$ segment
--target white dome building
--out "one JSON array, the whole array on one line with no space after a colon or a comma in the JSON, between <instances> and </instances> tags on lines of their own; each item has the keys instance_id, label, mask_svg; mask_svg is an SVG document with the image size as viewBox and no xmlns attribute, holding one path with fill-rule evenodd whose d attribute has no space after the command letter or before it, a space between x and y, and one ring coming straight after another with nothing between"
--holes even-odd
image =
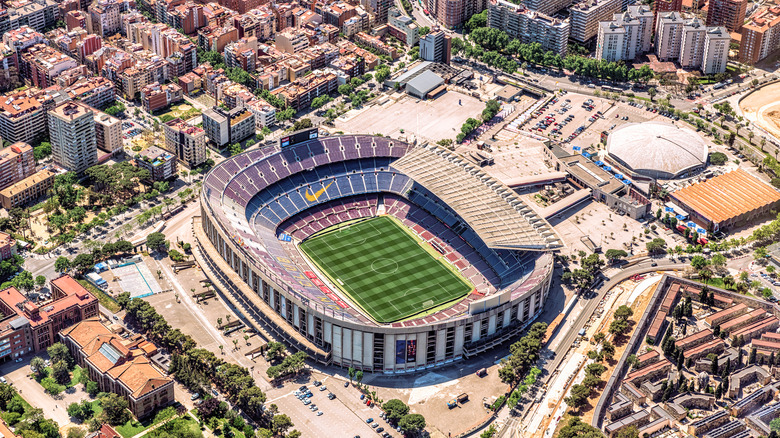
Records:
<instances>
[{"instance_id":1,"label":"white dome building","mask_svg":"<svg viewBox=\"0 0 780 438\"><path fill-rule=\"evenodd\" d=\"M674 179L689 176L702 170L707 166L708 148L703 138L689 128L679 128L673 124L662 122L647 122L623 125L608 136L606 161L617 167L625 174L638 179Z\"/></svg>"}]
</instances>

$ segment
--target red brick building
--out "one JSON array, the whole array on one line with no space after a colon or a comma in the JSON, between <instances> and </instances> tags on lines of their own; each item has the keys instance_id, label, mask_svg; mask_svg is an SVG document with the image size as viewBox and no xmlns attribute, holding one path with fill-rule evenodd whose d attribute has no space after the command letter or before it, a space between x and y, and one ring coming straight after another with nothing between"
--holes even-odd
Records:
<instances>
[{"instance_id":1,"label":"red brick building","mask_svg":"<svg viewBox=\"0 0 780 438\"><path fill-rule=\"evenodd\" d=\"M98 315L98 300L72 277L65 275L50 281L52 300L39 305L27 299L20 291L13 287L0 291L0 314L3 318L0 322L0 362L11 358L15 358L27 353L41 351L56 342L56 333L69 326L84 319Z\"/></svg>"}]
</instances>

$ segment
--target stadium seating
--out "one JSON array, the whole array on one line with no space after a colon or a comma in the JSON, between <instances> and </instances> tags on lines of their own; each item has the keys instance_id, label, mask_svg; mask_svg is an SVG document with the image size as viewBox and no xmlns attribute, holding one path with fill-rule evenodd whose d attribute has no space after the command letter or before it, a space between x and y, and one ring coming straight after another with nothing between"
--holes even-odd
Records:
<instances>
[{"instance_id":1,"label":"stadium seating","mask_svg":"<svg viewBox=\"0 0 780 438\"><path fill-rule=\"evenodd\" d=\"M349 220L375 216L381 207L385 214L393 215L444 255L447 260L475 285L477 292L483 295L511 287L514 295L534 286L526 279L540 280L544 275L534 271L534 265L541 266L538 254L490 249L456 213L434 195L407 176L391 167L393 161L405 155L412 148L408 144L381 137L356 135L321 138L282 149L273 147L250 151L225 160L208 173L203 185L203 193L209 204L222 206L210 210L230 229L229 233L252 259L261 260L268 275L278 277L294 294L321 303L349 320L373 324L358 312L344 312L343 306L331 301L322 291L302 274L310 269L298 251L296 243L328 227ZM470 296L446 312L466 312L469 301L479 296ZM424 318L431 321L448 317L435 313ZM293 236L291 242L285 235Z\"/></svg>"}]
</instances>

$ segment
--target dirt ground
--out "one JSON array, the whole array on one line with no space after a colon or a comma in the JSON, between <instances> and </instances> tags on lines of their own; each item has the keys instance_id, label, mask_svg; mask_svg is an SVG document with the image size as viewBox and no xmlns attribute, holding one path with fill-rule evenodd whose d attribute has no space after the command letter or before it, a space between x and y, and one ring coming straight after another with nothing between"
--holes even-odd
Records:
<instances>
[{"instance_id":1,"label":"dirt ground","mask_svg":"<svg viewBox=\"0 0 780 438\"><path fill-rule=\"evenodd\" d=\"M753 121L774 135L780 138L780 101L778 101L778 95L780 95L780 83L776 83L762 88L752 93L743 99L740 103L740 107L748 119Z\"/></svg>"}]
</instances>

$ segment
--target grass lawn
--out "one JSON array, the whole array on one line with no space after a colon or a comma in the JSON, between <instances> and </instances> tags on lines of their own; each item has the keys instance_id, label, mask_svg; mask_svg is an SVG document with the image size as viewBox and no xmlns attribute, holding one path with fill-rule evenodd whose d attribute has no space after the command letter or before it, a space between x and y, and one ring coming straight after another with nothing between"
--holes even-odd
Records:
<instances>
[{"instance_id":1,"label":"grass lawn","mask_svg":"<svg viewBox=\"0 0 780 438\"><path fill-rule=\"evenodd\" d=\"M116 313L121 310L119 306L114 299L101 290L93 286L92 284L85 280L78 280L81 285L83 286L98 299L99 303L112 312Z\"/></svg>"},{"instance_id":2,"label":"grass lawn","mask_svg":"<svg viewBox=\"0 0 780 438\"><path fill-rule=\"evenodd\" d=\"M446 265L439 253L428 249L428 244L420 241L389 217L383 216L326 231L305 241L300 245L301 249L340 290L378 322L387 323L406 319L464 297L474 288L471 284L452 268Z\"/></svg>"},{"instance_id":3,"label":"grass lawn","mask_svg":"<svg viewBox=\"0 0 780 438\"><path fill-rule=\"evenodd\" d=\"M71 372L71 380L62 385L67 389L71 388L80 383L82 378L88 378L88 374L86 370L77 365L76 365ZM40 378L36 377L36 381L40 382L44 379L48 377L52 377L52 367L45 367L44 369L45 375Z\"/></svg>"},{"instance_id":4,"label":"grass lawn","mask_svg":"<svg viewBox=\"0 0 780 438\"><path fill-rule=\"evenodd\" d=\"M710 287L714 287L726 290L733 292L736 292L736 288L733 287L729 288L726 287L722 279L717 277L707 281L706 284L704 281L697 279L693 280L701 284L705 284ZM746 292L744 295L753 298L759 298L750 292Z\"/></svg>"}]
</instances>

